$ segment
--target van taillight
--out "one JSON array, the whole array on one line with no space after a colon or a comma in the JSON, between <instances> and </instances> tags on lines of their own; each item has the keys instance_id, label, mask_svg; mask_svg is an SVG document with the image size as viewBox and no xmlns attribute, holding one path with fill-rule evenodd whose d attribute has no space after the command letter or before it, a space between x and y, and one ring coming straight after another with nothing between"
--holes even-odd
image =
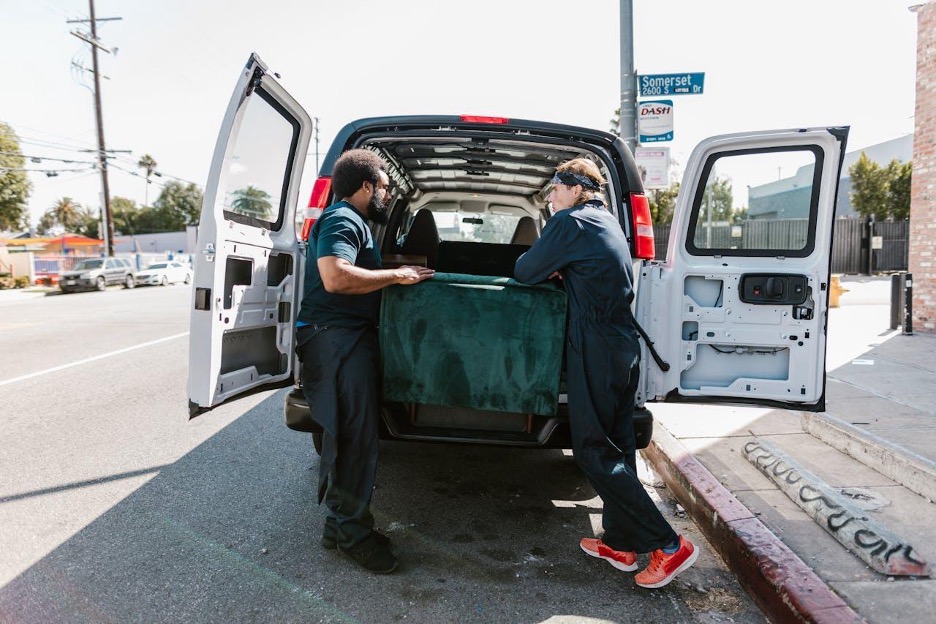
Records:
<instances>
[{"instance_id":1,"label":"van taillight","mask_svg":"<svg viewBox=\"0 0 936 624\"><path fill-rule=\"evenodd\" d=\"M655 245L649 201L645 194L630 193L635 245L635 258L650 260L655 259Z\"/></svg>"},{"instance_id":2,"label":"van taillight","mask_svg":"<svg viewBox=\"0 0 936 624\"><path fill-rule=\"evenodd\" d=\"M331 192L331 181L330 177L318 177L315 182L312 191L309 204L309 208L319 208L324 209L328 204L329 196Z\"/></svg>"},{"instance_id":3,"label":"van taillight","mask_svg":"<svg viewBox=\"0 0 936 624\"><path fill-rule=\"evenodd\" d=\"M510 122L510 118L488 116L466 115L459 115L462 122L476 123L497 124L506 124Z\"/></svg>"},{"instance_id":4,"label":"van taillight","mask_svg":"<svg viewBox=\"0 0 936 624\"><path fill-rule=\"evenodd\" d=\"M304 241L308 240L309 233L314 223L321 214L328 203L331 192L331 178L322 176L316 179L312 191L308 207L306 210L306 217L303 223L300 239Z\"/></svg>"}]
</instances>

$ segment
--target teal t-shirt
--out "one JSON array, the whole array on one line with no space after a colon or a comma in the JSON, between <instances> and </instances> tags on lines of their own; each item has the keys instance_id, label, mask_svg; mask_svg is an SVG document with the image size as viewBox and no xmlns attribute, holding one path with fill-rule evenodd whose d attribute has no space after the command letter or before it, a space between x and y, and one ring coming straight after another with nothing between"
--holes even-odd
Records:
<instances>
[{"instance_id":1,"label":"teal t-shirt","mask_svg":"<svg viewBox=\"0 0 936 624\"><path fill-rule=\"evenodd\" d=\"M318 268L317 259L328 256L335 256L346 260L356 266L371 270L382 268L381 256L365 219L350 203L342 201L327 208L313 226L309 236L305 269L304 293L298 317L298 325L312 325L350 328L377 327L381 296L381 290L361 295L346 295L326 292Z\"/></svg>"}]
</instances>

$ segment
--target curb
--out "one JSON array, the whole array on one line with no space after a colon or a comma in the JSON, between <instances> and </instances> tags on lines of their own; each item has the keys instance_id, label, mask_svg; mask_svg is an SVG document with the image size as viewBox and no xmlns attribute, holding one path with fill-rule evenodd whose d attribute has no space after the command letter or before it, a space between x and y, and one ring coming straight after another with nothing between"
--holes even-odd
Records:
<instances>
[{"instance_id":1,"label":"curb","mask_svg":"<svg viewBox=\"0 0 936 624\"><path fill-rule=\"evenodd\" d=\"M643 452L657 473L671 490L761 609L772 621L781 622L794 621L827 624L859 623L865 621L735 497L674 437L660 424L656 423L653 440Z\"/></svg>"},{"instance_id":2,"label":"curb","mask_svg":"<svg viewBox=\"0 0 936 624\"><path fill-rule=\"evenodd\" d=\"M809 434L912 491L931 501L936 501L936 464L910 451L863 430L827 413L820 414L805 412L801 413L801 424L804 432Z\"/></svg>"}]
</instances>

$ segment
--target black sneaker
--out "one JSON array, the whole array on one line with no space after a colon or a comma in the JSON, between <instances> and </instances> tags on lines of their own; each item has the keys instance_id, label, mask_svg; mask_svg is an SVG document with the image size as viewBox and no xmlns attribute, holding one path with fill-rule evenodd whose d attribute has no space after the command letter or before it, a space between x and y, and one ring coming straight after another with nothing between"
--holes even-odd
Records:
<instances>
[{"instance_id":1,"label":"black sneaker","mask_svg":"<svg viewBox=\"0 0 936 624\"><path fill-rule=\"evenodd\" d=\"M323 548L333 550L337 548L337 538L335 529L331 528L327 524L319 541ZM375 530L373 530L371 534L376 541L378 545L389 547L391 545L391 541L389 537Z\"/></svg>"},{"instance_id":2,"label":"black sneaker","mask_svg":"<svg viewBox=\"0 0 936 624\"><path fill-rule=\"evenodd\" d=\"M379 544L373 533L365 541L349 549L338 548L338 550L352 559L361 566L372 572L379 574L387 574L392 572L398 567L398 561L386 545Z\"/></svg>"}]
</instances>

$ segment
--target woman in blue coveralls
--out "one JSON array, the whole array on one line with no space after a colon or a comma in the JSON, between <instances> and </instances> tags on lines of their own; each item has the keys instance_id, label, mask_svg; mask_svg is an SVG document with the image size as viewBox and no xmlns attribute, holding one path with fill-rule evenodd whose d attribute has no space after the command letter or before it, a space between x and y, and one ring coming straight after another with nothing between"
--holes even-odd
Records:
<instances>
[{"instance_id":1,"label":"woman in blue coveralls","mask_svg":"<svg viewBox=\"0 0 936 624\"><path fill-rule=\"evenodd\" d=\"M636 445L633 428L640 348L630 305L634 297L632 268L628 242L616 218L607 210L601 187L605 182L597 166L585 158L576 158L557 167L548 196L553 212L537 242L515 262L515 278L522 283L538 283L553 277L562 278L569 300L566 359L570 420L574 457L603 502L603 537L582 539L580 545L588 555L606 560L619 570L637 570L636 553L650 553L650 564L634 578L638 586L660 588L693 564L699 553L690 541L677 534L661 514L639 480L636 471Z\"/></svg>"}]
</instances>

